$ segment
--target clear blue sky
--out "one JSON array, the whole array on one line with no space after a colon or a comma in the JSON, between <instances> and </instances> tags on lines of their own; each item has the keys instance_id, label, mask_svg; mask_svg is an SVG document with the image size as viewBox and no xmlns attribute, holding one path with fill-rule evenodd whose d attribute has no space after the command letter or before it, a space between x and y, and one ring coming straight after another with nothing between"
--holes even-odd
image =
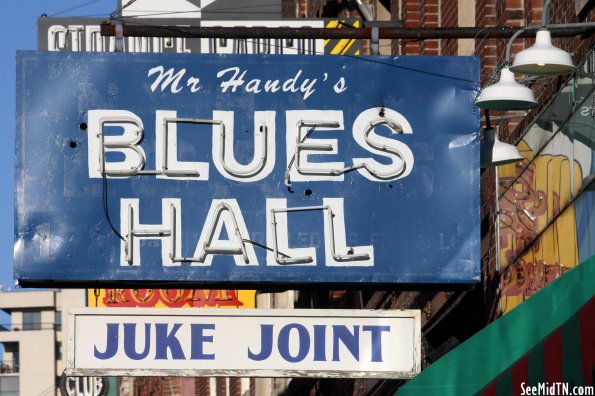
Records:
<instances>
[{"instance_id":1,"label":"clear blue sky","mask_svg":"<svg viewBox=\"0 0 595 396\"><path fill-rule=\"evenodd\" d=\"M32 50L37 49L37 18L43 14L52 17L105 17L117 8L118 0L24 0L20 1L4 0L0 7L3 17L0 29L0 167L0 285L14 289L13 272L14 212L14 152L15 130L15 56L16 50Z\"/></svg>"}]
</instances>

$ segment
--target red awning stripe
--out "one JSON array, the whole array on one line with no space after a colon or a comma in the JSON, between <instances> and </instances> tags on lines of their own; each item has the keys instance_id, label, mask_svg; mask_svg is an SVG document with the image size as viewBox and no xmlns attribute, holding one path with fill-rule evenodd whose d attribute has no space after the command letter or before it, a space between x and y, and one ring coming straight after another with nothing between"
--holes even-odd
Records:
<instances>
[{"instance_id":1,"label":"red awning stripe","mask_svg":"<svg viewBox=\"0 0 595 396\"><path fill-rule=\"evenodd\" d=\"M563 346L562 337L562 330L559 328L545 339L544 348L544 362L546 377L546 382L552 383L557 382L562 382L563 378L563 355L562 350Z\"/></svg>"},{"instance_id":2,"label":"red awning stripe","mask_svg":"<svg viewBox=\"0 0 595 396\"><path fill-rule=\"evenodd\" d=\"M513 394L518 394L519 390L518 386L521 384L529 384L529 359L528 355L524 356L518 363L513 366L512 371L512 378Z\"/></svg>"},{"instance_id":3,"label":"red awning stripe","mask_svg":"<svg viewBox=\"0 0 595 396\"><path fill-rule=\"evenodd\" d=\"M595 385L595 314L595 297L582 307L579 313L580 322L579 326L580 336L580 348L583 359L582 364L582 373L585 381L585 385Z\"/></svg>"}]
</instances>

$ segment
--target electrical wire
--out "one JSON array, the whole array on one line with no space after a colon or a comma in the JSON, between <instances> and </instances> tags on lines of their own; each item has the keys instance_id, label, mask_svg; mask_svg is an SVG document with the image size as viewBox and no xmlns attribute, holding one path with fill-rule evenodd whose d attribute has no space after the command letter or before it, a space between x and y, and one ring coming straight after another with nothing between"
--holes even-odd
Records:
<instances>
[{"instance_id":1,"label":"electrical wire","mask_svg":"<svg viewBox=\"0 0 595 396\"><path fill-rule=\"evenodd\" d=\"M279 3L271 2L267 3L255 4L252 5L246 6L236 6L223 8L219 8L214 10L217 14L218 13L222 11L228 11L235 10L234 12L239 10L243 10L253 8L265 7L270 6L275 6L279 5ZM311 4L318 4L322 3L318 0L306 0L304 1ZM334 3L337 1L335 0L325 0L324 3ZM301 0L303 4L304 0Z\"/></svg>"},{"instance_id":2,"label":"electrical wire","mask_svg":"<svg viewBox=\"0 0 595 396\"><path fill-rule=\"evenodd\" d=\"M473 51L474 55L478 49L476 48L480 48L484 41L489 38L490 37L488 37L491 32L499 26L486 26L481 28L473 38L472 40L476 40L480 33L484 31L484 28L488 30L487 34L478 42L480 43L474 43L475 48ZM468 53L472 51L470 49L466 51L468 52Z\"/></svg>"},{"instance_id":3,"label":"electrical wire","mask_svg":"<svg viewBox=\"0 0 595 396\"><path fill-rule=\"evenodd\" d=\"M427 75L465 82L475 82L477 81L467 78L459 77L418 69L411 67L396 64L369 57L363 57L358 55L344 54L334 56L341 56L359 61L371 63L380 65ZM130 24L136 24L149 27L155 27L175 32L179 32L182 30L174 26L152 25L144 23L138 23L130 19L124 18L112 17L113 20ZM274 48L293 49L293 47L271 43L269 45ZM327 55L323 52L314 50L309 50L308 53L315 55ZM245 39L246 43L253 44L258 42L251 39ZM191 38L200 38L202 37L195 36ZM283 41L284 39L274 41Z\"/></svg>"},{"instance_id":4,"label":"electrical wire","mask_svg":"<svg viewBox=\"0 0 595 396\"><path fill-rule=\"evenodd\" d=\"M108 181L106 175L103 175L102 179L103 185L103 207L104 215L113 233L120 239L125 242L125 240L121 234L112 223L109 212L108 197ZM264 244L248 239L242 239L243 242L249 243L255 246L260 247L269 251L274 252L274 249L269 247ZM290 256L282 252L278 251L277 253L282 256L286 258L290 258Z\"/></svg>"},{"instance_id":5,"label":"electrical wire","mask_svg":"<svg viewBox=\"0 0 595 396\"><path fill-rule=\"evenodd\" d=\"M266 3L254 5L222 8L213 10L214 13L221 14L233 14L241 11L244 14L255 14L259 15L266 14L278 14L275 12L253 11L244 11L249 9L272 6L276 6L279 4L271 2L272 3ZM152 12L148 10L136 10L136 12L142 12L136 15L127 15L126 18L141 18L151 16L151 17L164 16L175 14L185 14L195 12L203 12L203 7L198 7L197 11L174 11ZM137 0L131 0L125 5L113 11L110 15L111 17L115 17L126 8ZM314 0L307 0L312 1Z\"/></svg>"},{"instance_id":6,"label":"electrical wire","mask_svg":"<svg viewBox=\"0 0 595 396\"><path fill-rule=\"evenodd\" d=\"M202 10L198 9L193 11L185 10L178 11L158 12L153 12L150 10L142 11L144 10L136 10L137 14L133 15L126 15L126 18L136 18L143 19L141 18L151 17L168 16L177 14L202 13ZM278 13L273 11L265 12L267 11L242 11L242 14L261 15L278 15ZM237 14L237 11L222 11L216 10L212 12L215 14ZM117 17L117 11L115 11L109 16Z\"/></svg>"},{"instance_id":7,"label":"electrical wire","mask_svg":"<svg viewBox=\"0 0 595 396\"><path fill-rule=\"evenodd\" d=\"M305 142L305 141L311 134L314 130L315 130L316 126L312 126L308 131L301 140L300 144ZM291 159L288 164L286 171L287 172L289 172L296 158L296 153L294 152ZM289 192L293 193L293 191L289 185L288 190Z\"/></svg>"},{"instance_id":8,"label":"electrical wire","mask_svg":"<svg viewBox=\"0 0 595 396\"><path fill-rule=\"evenodd\" d=\"M67 12L84 7L91 4L101 1L102 0L91 0L86 2L63 10L53 14L49 15L49 17L54 17Z\"/></svg>"},{"instance_id":9,"label":"electrical wire","mask_svg":"<svg viewBox=\"0 0 595 396\"><path fill-rule=\"evenodd\" d=\"M114 10L111 14L110 12L110 17L116 17L119 12L120 14L122 10L126 8L138 0L130 0L129 2L124 5L123 5L118 9Z\"/></svg>"},{"instance_id":10,"label":"electrical wire","mask_svg":"<svg viewBox=\"0 0 595 396\"><path fill-rule=\"evenodd\" d=\"M264 244L248 239L242 239L243 242L252 244L253 245L264 249L272 252L276 252L275 251L274 249L269 247ZM279 251L277 251L278 254L286 258L290 258L291 256ZM292 263L287 263L290 264Z\"/></svg>"},{"instance_id":11,"label":"electrical wire","mask_svg":"<svg viewBox=\"0 0 595 396\"><path fill-rule=\"evenodd\" d=\"M104 173L102 177L103 185L102 193L103 203L103 209L104 215L113 233L117 236L123 241L125 242L125 240L121 234L112 223L109 213L108 196L108 184L107 177Z\"/></svg>"},{"instance_id":12,"label":"electrical wire","mask_svg":"<svg viewBox=\"0 0 595 396\"><path fill-rule=\"evenodd\" d=\"M273 12L253 11L244 11L248 9L278 6L279 2L265 2L267 3L254 4L246 6L232 6L224 8L218 8L213 10L214 13L223 14L241 12L245 14L273 14ZM148 16L153 16L168 15L172 13L188 13L189 11L158 12L150 14L144 13L144 11L140 10L144 14L132 15L126 16L133 18L137 17L140 18ZM119 8L113 11L110 15L115 16L137 0L131 0L126 4ZM302 2L317 5L322 2L319 0L301 0ZM325 0L324 3L335 3L337 0ZM203 7L199 7L199 12L202 12Z\"/></svg>"},{"instance_id":13,"label":"electrical wire","mask_svg":"<svg viewBox=\"0 0 595 396\"><path fill-rule=\"evenodd\" d=\"M215 11L222 14L229 13L235 13L244 9L279 5L275 2L268 3L264 3L250 6L231 7L218 9ZM115 17L119 13L137 0L131 0L126 4L110 13L104 14L98 14L80 15L72 16L73 18L96 17ZM90 0L75 6L70 7L49 15L47 17L55 17L60 15L104 0ZM188 13L188 11L175 11L171 12L157 12L150 14L146 14L132 15L127 17L133 18L136 17L141 18L149 16L158 16L162 15L165 16L173 14ZM263 12L257 12L243 11L243 13L263 14ZM310 3L313 3L317 0L304 0ZM332 0L326 0L327 3L334 1Z\"/></svg>"},{"instance_id":14,"label":"electrical wire","mask_svg":"<svg viewBox=\"0 0 595 396\"><path fill-rule=\"evenodd\" d=\"M380 61L381 60L360 57L355 55L343 54L343 56L361 61L365 61L391 67L402 69L406 69L411 71L464 81L472 81L472 80L434 73L415 69ZM109 209L107 197L107 178L104 174L103 179L103 206L104 214L112 231L123 241L125 240L113 224L109 215ZM133 24L136 23L127 18L121 18L113 16L137 0L133 0L110 14L111 19ZM266 245L248 239L244 239L243 241L265 249L271 251L275 251ZM277 42L283 42L283 40L275 40L275 43L269 43L269 47L288 49L293 47L277 44ZM101 0L92 0L83 4L60 12L61 13L69 11ZM175 33L181 31L175 27L169 26L153 25L157 27L168 29ZM151 14L152 16L163 15L170 15L182 12L165 12L161 13ZM239 9L243 9L253 7L261 7L264 5L257 5L248 7L231 7L226 10ZM316 128L312 127L303 138L301 142L305 141ZM288 165L287 170L289 170L295 161L295 153ZM246 43L254 44L259 42L249 39L245 39ZM310 50L310 54L324 54L324 52ZM283 256L288 258L291 257L281 252L277 252ZM348 26L348 24L342 22L342 24ZM385 45L384 47L388 47L393 45Z\"/></svg>"},{"instance_id":15,"label":"electrical wire","mask_svg":"<svg viewBox=\"0 0 595 396\"><path fill-rule=\"evenodd\" d=\"M471 82L472 80L445 75L437 73L432 73L416 69L368 58L363 58L357 55L341 54L343 56L364 61L402 69L456 80ZM135 23L132 19L136 16L128 16L125 18L115 16L137 0L131 0L130 2L110 13L109 17L114 20L131 24ZM187 13L187 11L171 11L140 15L137 17L142 17L169 16L179 14ZM102 0L91 0L81 4L51 15L55 16ZM267 6L267 2L262 4L240 7L230 7L222 10L237 10ZM180 30L173 26L149 25L143 22L143 25L162 28L169 29L173 32L179 32ZM277 48L287 49L292 47L276 44L270 44L270 46ZM324 55L324 52L310 50L309 53L313 54ZM261 10L257 12L243 11L247 13L262 14ZM246 42L251 44L256 43L252 40L246 38ZM343 25L348 26L346 22L342 22ZM315 0L307 0L312 3ZM278 3L270 3L271 6Z\"/></svg>"}]
</instances>

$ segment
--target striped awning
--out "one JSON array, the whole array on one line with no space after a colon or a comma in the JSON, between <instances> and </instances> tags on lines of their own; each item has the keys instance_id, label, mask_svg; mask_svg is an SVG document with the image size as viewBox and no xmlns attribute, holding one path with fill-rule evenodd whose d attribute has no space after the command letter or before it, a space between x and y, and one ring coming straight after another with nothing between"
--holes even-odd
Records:
<instances>
[{"instance_id":1,"label":"striped awning","mask_svg":"<svg viewBox=\"0 0 595 396\"><path fill-rule=\"evenodd\" d=\"M395 395L507 395L522 394L521 387L566 384L570 387L594 385L595 367L595 255L550 284L506 315L497 320L443 357L400 388Z\"/></svg>"}]
</instances>

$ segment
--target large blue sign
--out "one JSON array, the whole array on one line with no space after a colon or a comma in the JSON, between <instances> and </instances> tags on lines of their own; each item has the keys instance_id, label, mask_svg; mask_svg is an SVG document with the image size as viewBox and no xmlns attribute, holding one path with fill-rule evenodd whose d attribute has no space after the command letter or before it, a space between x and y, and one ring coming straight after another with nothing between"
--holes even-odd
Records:
<instances>
[{"instance_id":1,"label":"large blue sign","mask_svg":"<svg viewBox=\"0 0 595 396\"><path fill-rule=\"evenodd\" d=\"M111 282L254 285L443 283L479 281L479 115L472 105L479 79L478 58L456 57L361 57L19 52L17 60L17 124L15 192L15 277L22 285L75 284L88 286Z\"/></svg>"}]
</instances>

